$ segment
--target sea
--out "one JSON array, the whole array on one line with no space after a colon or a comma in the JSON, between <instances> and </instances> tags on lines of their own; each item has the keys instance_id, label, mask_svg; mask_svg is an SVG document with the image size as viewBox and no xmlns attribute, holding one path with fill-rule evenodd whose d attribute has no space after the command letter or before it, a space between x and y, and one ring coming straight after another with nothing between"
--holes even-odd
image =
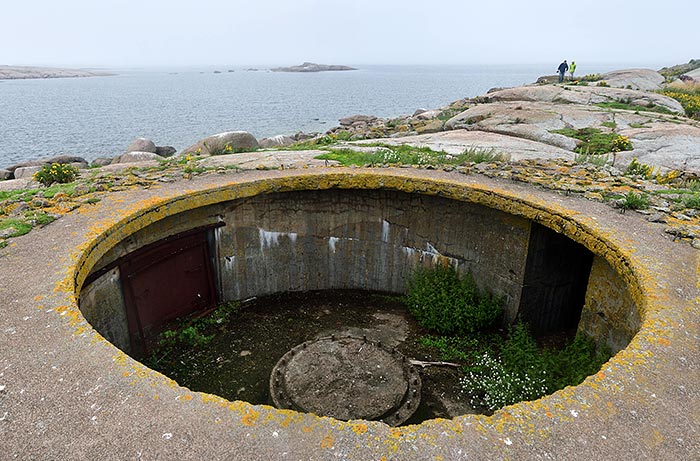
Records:
<instances>
[{"instance_id":1,"label":"sea","mask_svg":"<svg viewBox=\"0 0 700 461\"><path fill-rule=\"evenodd\" d=\"M500 66L489 65L453 66L358 66L356 71L308 73L288 73L242 67L225 67L154 69L102 69L116 75L99 77L25 80L0 80L0 168L28 160L66 154L80 156L89 161L99 157L110 157L123 153L132 140L141 137L152 139L158 145L182 149L207 136L225 131L244 130L259 138L302 132L324 132L337 125L340 118L357 114L365 114L388 118L411 114L420 108L429 109L444 106L455 100L485 94L490 88L515 86L534 82L540 75L553 75L556 63L545 65ZM598 73L621 68L613 65L578 65L577 74Z\"/></svg>"}]
</instances>

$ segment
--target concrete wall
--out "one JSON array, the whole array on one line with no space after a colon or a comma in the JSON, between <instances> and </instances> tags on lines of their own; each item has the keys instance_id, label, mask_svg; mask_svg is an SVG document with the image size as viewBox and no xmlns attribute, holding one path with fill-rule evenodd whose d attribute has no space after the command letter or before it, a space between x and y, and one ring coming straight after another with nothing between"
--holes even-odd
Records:
<instances>
[{"instance_id":1,"label":"concrete wall","mask_svg":"<svg viewBox=\"0 0 700 461\"><path fill-rule=\"evenodd\" d=\"M594 338L600 343L608 344L613 353L625 348L640 328L641 321L633 300L626 286L621 278L602 257L595 256L593 262L586 294L585 303L581 315L578 331L583 332Z\"/></svg>"},{"instance_id":2,"label":"concrete wall","mask_svg":"<svg viewBox=\"0 0 700 461\"><path fill-rule=\"evenodd\" d=\"M478 284L506 298L509 318L515 317L522 287L530 225L527 220L481 206L436 197L387 191L357 191L332 190L321 192L294 192L259 196L227 205L223 211L226 227L219 229L219 247L223 299L239 299L278 292L339 288L356 288L397 292L404 292L408 277L415 267L432 265L441 262L450 264L462 271L472 271Z\"/></svg>"},{"instance_id":3,"label":"concrete wall","mask_svg":"<svg viewBox=\"0 0 700 461\"><path fill-rule=\"evenodd\" d=\"M130 352L130 342L128 325L119 272L118 267L107 272L80 291L79 305L83 315L95 329L117 347L125 351Z\"/></svg>"},{"instance_id":4,"label":"concrete wall","mask_svg":"<svg viewBox=\"0 0 700 461\"><path fill-rule=\"evenodd\" d=\"M463 272L471 271L479 285L506 299L506 321L513 321L518 312L525 273L531 225L528 220L483 206L432 196L380 190L332 190L302 191L268 194L207 206L175 215L156 222L119 243L100 260L95 270L143 246L194 228L222 221L227 225L214 230L217 280L222 300L235 300L279 292L344 288L405 292L407 278L416 267L447 263ZM623 281L602 258L595 256L579 330L607 343L615 351L624 348L639 328L639 318ZM80 309L95 328L117 346L128 352L128 329L120 286L119 274L116 268L81 292Z\"/></svg>"}]
</instances>

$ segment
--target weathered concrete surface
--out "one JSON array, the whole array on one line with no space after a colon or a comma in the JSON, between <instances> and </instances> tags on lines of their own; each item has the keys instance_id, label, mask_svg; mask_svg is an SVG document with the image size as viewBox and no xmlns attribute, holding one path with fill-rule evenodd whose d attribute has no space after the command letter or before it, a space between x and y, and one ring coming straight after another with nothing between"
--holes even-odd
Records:
<instances>
[{"instance_id":1,"label":"weathered concrete surface","mask_svg":"<svg viewBox=\"0 0 700 461\"><path fill-rule=\"evenodd\" d=\"M698 288L698 252L665 237L662 225L651 223L632 213L622 215L602 204L544 191L523 184L438 171L387 169L378 171L334 168L299 171L262 171L225 175L209 175L143 190L111 194L95 206L65 215L60 221L16 239L0 252L3 306L0 312L0 427L3 455L9 458L174 459L407 459L693 459L700 449L697 433L700 401L697 384L700 372ZM331 188L385 188L475 202L531 219L558 230L589 247L627 280L643 326L627 348L616 355L600 372L575 388L568 388L536 401L511 406L489 417L467 416L393 429L380 423L344 422L222 399L190 391L133 361L104 340L85 322L75 304L75 288L104 251L139 229L171 214L227 200L274 191Z\"/></svg>"}]
</instances>

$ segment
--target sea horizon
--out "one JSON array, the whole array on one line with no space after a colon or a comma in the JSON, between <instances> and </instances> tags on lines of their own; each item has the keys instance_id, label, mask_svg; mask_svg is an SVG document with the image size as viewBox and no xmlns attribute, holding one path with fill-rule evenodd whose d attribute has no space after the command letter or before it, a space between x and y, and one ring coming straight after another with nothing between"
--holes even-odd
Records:
<instances>
[{"instance_id":1,"label":"sea horizon","mask_svg":"<svg viewBox=\"0 0 700 461\"><path fill-rule=\"evenodd\" d=\"M140 136L151 139L158 145L175 147L179 151L207 136L225 131L244 130L259 139L281 134L321 133L337 125L340 118L358 114L389 118L410 115L418 109L430 109L442 107L456 100L485 94L490 88L531 84L540 76L553 74L557 64L507 65L367 65L331 63L358 67L355 71L304 73L270 72L267 68L237 65L178 66L139 68L98 68L116 75L95 78L4 80L0 85L0 168L25 161L59 155L78 155L90 161L100 157L110 157L123 153L129 143ZM578 63L577 75L599 73L630 67L599 64Z\"/></svg>"}]
</instances>

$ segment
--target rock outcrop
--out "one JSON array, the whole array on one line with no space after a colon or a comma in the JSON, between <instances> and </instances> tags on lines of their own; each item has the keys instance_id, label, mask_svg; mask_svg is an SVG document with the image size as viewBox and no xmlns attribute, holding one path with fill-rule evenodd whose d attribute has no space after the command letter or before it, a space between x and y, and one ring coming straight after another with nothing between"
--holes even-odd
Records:
<instances>
[{"instance_id":1,"label":"rock outcrop","mask_svg":"<svg viewBox=\"0 0 700 461\"><path fill-rule=\"evenodd\" d=\"M198 154L204 156L255 151L260 147L258 142L254 136L247 132L243 131L230 131L210 136L199 141L195 144L183 150L179 155L194 154Z\"/></svg>"},{"instance_id":2,"label":"rock outcrop","mask_svg":"<svg viewBox=\"0 0 700 461\"><path fill-rule=\"evenodd\" d=\"M104 76L115 75L110 73L89 71L73 69L50 68L44 67L14 66L10 66L0 65L0 80L5 79L34 79L57 78L93 77L98 76Z\"/></svg>"},{"instance_id":3,"label":"rock outcrop","mask_svg":"<svg viewBox=\"0 0 700 461\"><path fill-rule=\"evenodd\" d=\"M296 66L284 67L280 67L269 69L273 72L299 72L303 73L314 72L339 71L343 71L358 70L352 67L341 65L330 65L318 64L310 62L304 62L303 64Z\"/></svg>"},{"instance_id":4,"label":"rock outcrop","mask_svg":"<svg viewBox=\"0 0 700 461\"><path fill-rule=\"evenodd\" d=\"M145 152L156 153L157 148L155 144L152 140L145 138L137 138L136 140L132 141L126 149L126 153L133 152Z\"/></svg>"},{"instance_id":5,"label":"rock outcrop","mask_svg":"<svg viewBox=\"0 0 700 461\"><path fill-rule=\"evenodd\" d=\"M110 164L132 163L153 160L161 160L164 158L153 152L137 151L132 151L118 156L113 159Z\"/></svg>"},{"instance_id":6,"label":"rock outcrop","mask_svg":"<svg viewBox=\"0 0 700 461\"><path fill-rule=\"evenodd\" d=\"M665 81L665 77L658 72L650 69L626 69L606 73L602 75L602 79L611 87L624 88L647 91L653 91L661 89Z\"/></svg>"},{"instance_id":7,"label":"rock outcrop","mask_svg":"<svg viewBox=\"0 0 700 461\"><path fill-rule=\"evenodd\" d=\"M276 135L276 136L260 139L259 144L260 148L269 148L288 147L297 142L293 137L285 135Z\"/></svg>"}]
</instances>

